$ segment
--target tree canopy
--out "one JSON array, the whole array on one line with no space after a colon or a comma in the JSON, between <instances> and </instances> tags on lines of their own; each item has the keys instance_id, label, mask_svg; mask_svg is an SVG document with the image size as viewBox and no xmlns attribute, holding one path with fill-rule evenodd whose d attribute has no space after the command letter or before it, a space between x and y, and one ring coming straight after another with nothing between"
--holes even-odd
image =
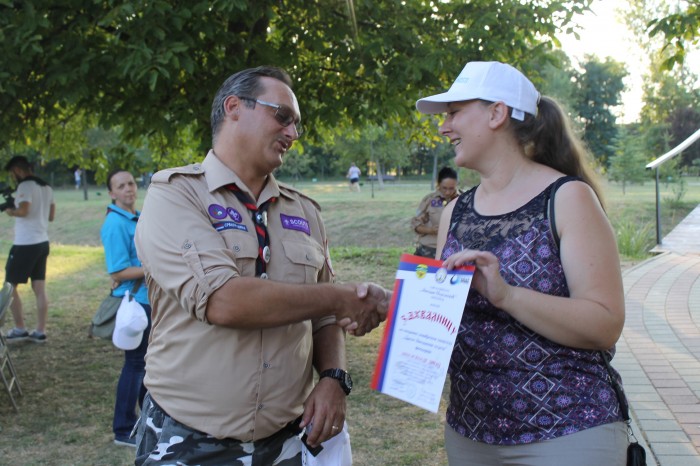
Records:
<instances>
[{"instance_id":1,"label":"tree canopy","mask_svg":"<svg viewBox=\"0 0 700 466\"><path fill-rule=\"evenodd\" d=\"M639 43L650 59L649 73L644 77L643 96L644 105L640 117L640 136L644 141L643 148L649 160L659 156L682 142L700 127L700 94L698 70L685 60L685 55L697 41L700 30L700 10L689 2L680 2L668 0L630 0L625 16L628 25L632 28ZM695 144L684 150L680 158L679 167L691 167L700 154L700 146ZM673 32L681 20L688 28L681 31ZM679 8L680 3L685 3L685 10Z\"/></svg>"},{"instance_id":2,"label":"tree canopy","mask_svg":"<svg viewBox=\"0 0 700 466\"><path fill-rule=\"evenodd\" d=\"M674 65L683 63L685 59L688 46L697 45L700 38L700 4L696 1L688 1L686 10L679 10L660 18L651 20L648 24L649 31L651 36L663 35L664 41L664 48L669 51L668 56L662 65L667 69L671 69Z\"/></svg>"},{"instance_id":3,"label":"tree canopy","mask_svg":"<svg viewBox=\"0 0 700 466\"><path fill-rule=\"evenodd\" d=\"M75 163L85 157L82 148L89 144L85 129L101 126L136 148L146 145L164 161L188 160L210 145L209 114L213 94L226 77L243 68L267 64L285 67L292 77L311 142L348 126L395 124L419 127L413 102L422 95L445 89L468 60L502 60L520 67L537 82L537 69L528 69L533 60L543 59L558 42L555 35L573 28L572 18L589 7L591 0L473 0L469 2L448 2L376 0L187 0L0 0L0 150L18 144L40 151L46 156ZM44 147L60 140L65 141L50 152Z\"/></svg>"},{"instance_id":4,"label":"tree canopy","mask_svg":"<svg viewBox=\"0 0 700 466\"><path fill-rule=\"evenodd\" d=\"M594 57L587 57L587 61L583 65L584 71L578 75L578 93L575 104L575 112L583 123L584 131L583 138L596 159L605 169L608 165L608 158L613 155L615 142L617 135L616 118L611 109L621 104L621 94L624 87L623 79L627 74L622 64L613 60L609 57L602 61Z\"/></svg>"}]
</instances>

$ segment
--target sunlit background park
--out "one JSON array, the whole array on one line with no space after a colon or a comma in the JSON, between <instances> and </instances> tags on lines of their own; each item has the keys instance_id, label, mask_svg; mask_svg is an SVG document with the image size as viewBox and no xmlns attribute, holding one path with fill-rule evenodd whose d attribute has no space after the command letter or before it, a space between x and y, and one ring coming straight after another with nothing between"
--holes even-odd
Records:
<instances>
[{"instance_id":1,"label":"sunlit background park","mask_svg":"<svg viewBox=\"0 0 700 466\"><path fill-rule=\"evenodd\" d=\"M108 342L88 339L86 326L110 286L98 233L109 200L104 183L107 171L118 166L132 171L141 185L139 203L143 201L151 174L163 168L201 161L211 144L209 117L212 95L227 76L241 69L264 64L282 66L292 75L306 133L286 155L277 176L319 201L329 235L333 264L338 281L373 280L391 288L400 253L415 249L409 223L421 198L433 188L436 169L453 165L453 149L436 133L440 118L422 116L414 110L415 99L446 89L468 60L497 60L511 63L531 77L540 91L561 101L593 156L591 162L601 180L608 214L615 230L623 268L649 258L659 229L665 235L700 203L700 143L693 144L654 171L645 166L689 138L700 128L700 86L692 58L697 52L700 11L695 3L671 0L422 1L270 0L228 2L167 0L115 2L26 0L22 2L0 1L0 165L17 153L29 157L39 174L56 188L57 220L50 226L51 249L47 285L50 302L47 346L25 344L11 349L24 393L16 413L0 393L0 464L47 465L119 465L132 463L133 451L112 444L111 420L115 386L123 355ZM357 465L446 465L442 434L445 405L437 415L369 390L382 327L368 336L348 339L348 362L357 387L349 399L349 425ZM633 42L635 64L612 53L617 44L610 38L610 54L571 45L591 14L588 8L614 15ZM0 260L4 261L12 243L13 219L0 216ZM352 161L362 169L360 193L350 192L345 174ZM479 181L473 173L459 169L459 185L465 190ZM20 287L29 320L35 315L30 288ZM635 85L635 111L624 107ZM74 170L82 170L80 186L74 186ZM12 186L4 171L0 180Z\"/></svg>"}]
</instances>

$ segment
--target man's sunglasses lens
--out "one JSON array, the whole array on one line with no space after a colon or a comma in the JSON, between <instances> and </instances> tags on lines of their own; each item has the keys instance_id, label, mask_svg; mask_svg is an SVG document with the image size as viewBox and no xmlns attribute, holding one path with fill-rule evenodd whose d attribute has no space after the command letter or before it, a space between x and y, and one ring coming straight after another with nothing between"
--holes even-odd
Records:
<instances>
[{"instance_id":1,"label":"man's sunglasses lens","mask_svg":"<svg viewBox=\"0 0 700 466\"><path fill-rule=\"evenodd\" d=\"M278 121L281 125L285 127L293 123L294 117L292 110L289 108L284 106L280 106L276 111L275 115Z\"/></svg>"},{"instance_id":2,"label":"man's sunglasses lens","mask_svg":"<svg viewBox=\"0 0 700 466\"><path fill-rule=\"evenodd\" d=\"M280 106L276 111L275 116L278 122L284 127L294 124L298 134L301 135L303 131L301 123L294 123L294 113L292 109L288 107L284 106Z\"/></svg>"},{"instance_id":3,"label":"man's sunglasses lens","mask_svg":"<svg viewBox=\"0 0 700 466\"><path fill-rule=\"evenodd\" d=\"M303 129L301 123L294 123L295 116L294 112L291 108L284 105L270 103L252 97L244 96L239 96L240 99L250 101L274 108L275 110L274 116L278 123L284 127L286 127L293 123L296 129L298 135L302 135Z\"/></svg>"}]
</instances>

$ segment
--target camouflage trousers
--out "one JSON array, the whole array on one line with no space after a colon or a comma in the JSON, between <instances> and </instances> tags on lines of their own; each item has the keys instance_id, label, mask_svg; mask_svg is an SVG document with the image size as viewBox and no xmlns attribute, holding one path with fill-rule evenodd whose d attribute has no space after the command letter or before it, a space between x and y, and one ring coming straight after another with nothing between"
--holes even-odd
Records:
<instances>
[{"instance_id":1,"label":"camouflage trousers","mask_svg":"<svg viewBox=\"0 0 700 466\"><path fill-rule=\"evenodd\" d=\"M135 465L212 466L230 465L251 466L301 466L302 462L298 423L292 423L272 436L253 442L243 442L232 439L218 439L202 432L197 431L171 418L147 394L144 400L141 415L135 428L137 449Z\"/></svg>"}]
</instances>

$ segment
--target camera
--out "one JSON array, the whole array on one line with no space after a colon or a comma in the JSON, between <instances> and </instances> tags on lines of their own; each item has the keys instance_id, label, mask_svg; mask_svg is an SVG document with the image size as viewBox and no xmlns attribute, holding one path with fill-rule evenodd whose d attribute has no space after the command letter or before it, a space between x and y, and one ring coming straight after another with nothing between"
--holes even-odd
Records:
<instances>
[{"instance_id":1,"label":"camera","mask_svg":"<svg viewBox=\"0 0 700 466\"><path fill-rule=\"evenodd\" d=\"M13 196L13 192L14 192L13 188L4 184L0 184L0 195L4 200L0 205L0 212L3 212L9 208L15 208L15 200Z\"/></svg>"}]
</instances>

